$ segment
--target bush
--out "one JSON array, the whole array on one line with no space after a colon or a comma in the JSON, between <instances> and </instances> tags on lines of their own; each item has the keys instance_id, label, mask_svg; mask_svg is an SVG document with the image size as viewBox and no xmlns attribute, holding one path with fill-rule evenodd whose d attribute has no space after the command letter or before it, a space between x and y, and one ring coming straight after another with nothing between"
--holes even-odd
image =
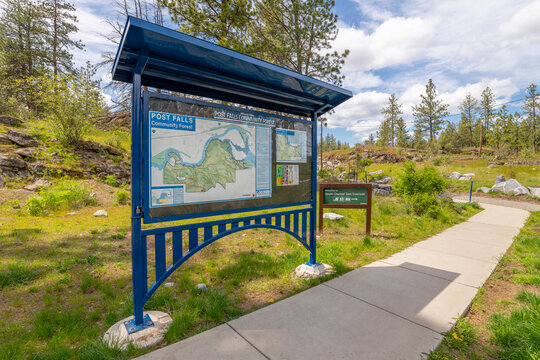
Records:
<instances>
[{"instance_id":1,"label":"bush","mask_svg":"<svg viewBox=\"0 0 540 360\"><path fill-rule=\"evenodd\" d=\"M97 204L97 200L91 196L91 191L81 184L70 180L65 180L52 187L41 192L40 195L30 198L27 203L27 209L30 215L34 216L45 215L52 211L75 209Z\"/></svg>"},{"instance_id":2,"label":"bush","mask_svg":"<svg viewBox=\"0 0 540 360\"><path fill-rule=\"evenodd\" d=\"M325 169L321 169L320 171L319 169L318 176L319 178L324 179L328 178L333 175L332 174L329 170Z\"/></svg>"},{"instance_id":3,"label":"bush","mask_svg":"<svg viewBox=\"0 0 540 360\"><path fill-rule=\"evenodd\" d=\"M127 190L121 189L115 192L115 202L116 204L125 205L130 203L130 194Z\"/></svg>"},{"instance_id":4,"label":"bush","mask_svg":"<svg viewBox=\"0 0 540 360\"><path fill-rule=\"evenodd\" d=\"M444 178L438 172L434 167L426 166L418 170L413 162L409 162L405 165L403 173L400 176L394 187L394 191L398 196L402 196L412 207L414 211L417 215L427 215L434 218L438 217L440 213L440 209L439 202L435 196L440 194L446 189L447 185Z\"/></svg>"},{"instance_id":5,"label":"bush","mask_svg":"<svg viewBox=\"0 0 540 360\"><path fill-rule=\"evenodd\" d=\"M120 182L113 173L110 175L106 175L105 180L104 179L105 184L110 185L108 186L118 187L122 184Z\"/></svg>"}]
</instances>

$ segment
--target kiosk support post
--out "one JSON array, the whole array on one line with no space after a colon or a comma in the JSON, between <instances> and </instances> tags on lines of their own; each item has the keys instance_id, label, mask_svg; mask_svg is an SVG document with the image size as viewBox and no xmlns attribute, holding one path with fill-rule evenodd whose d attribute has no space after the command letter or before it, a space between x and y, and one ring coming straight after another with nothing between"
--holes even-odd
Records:
<instances>
[{"instance_id":1,"label":"kiosk support post","mask_svg":"<svg viewBox=\"0 0 540 360\"><path fill-rule=\"evenodd\" d=\"M142 138L141 117L141 75L148 60L147 56L143 55L139 57L133 76L132 98L131 141L131 151L132 157L131 176L132 182L131 186L132 196L131 236L132 254L133 307L135 326L143 326L144 322L143 317L144 295L146 291L147 278L146 273L146 244L143 244L143 240L141 234L142 202L142 195L141 188L142 184L141 177L142 160L141 157L142 151L141 142Z\"/></svg>"},{"instance_id":2,"label":"kiosk support post","mask_svg":"<svg viewBox=\"0 0 540 360\"><path fill-rule=\"evenodd\" d=\"M310 247L310 264L314 265L317 263L316 258L316 221L317 213L316 215L317 207L317 120L317 112L314 112L312 116L312 123L313 121L312 130L312 184L312 210L310 216L310 239L309 243Z\"/></svg>"}]
</instances>

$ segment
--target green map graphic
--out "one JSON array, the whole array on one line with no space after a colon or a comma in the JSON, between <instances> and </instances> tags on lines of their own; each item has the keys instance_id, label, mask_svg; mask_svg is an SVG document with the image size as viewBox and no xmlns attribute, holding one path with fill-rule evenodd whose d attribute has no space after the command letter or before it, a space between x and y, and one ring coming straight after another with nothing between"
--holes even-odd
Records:
<instances>
[{"instance_id":1,"label":"green map graphic","mask_svg":"<svg viewBox=\"0 0 540 360\"><path fill-rule=\"evenodd\" d=\"M166 150L154 156L151 161L158 163L165 158L173 159L175 161L167 162L163 169L163 184L185 184L185 192L205 192L213 188L219 183L224 189L227 183L232 183L236 182L236 171L252 168L252 164L248 161L236 160L231 153L229 144L218 139L213 139L209 142L202 159L204 159L200 165L183 165L177 153L170 150Z\"/></svg>"},{"instance_id":2,"label":"green map graphic","mask_svg":"<svg viewBox=\"0 0 540 360\"><path fill-rule=\"evenodd\" d=\"M295 146L290 145L287 139L287 136L282 134L276 133L276 145L277 157L278 161L291 161L298 160L302 158L302 152L301 145Z\"/></svg>"}]
</instances>

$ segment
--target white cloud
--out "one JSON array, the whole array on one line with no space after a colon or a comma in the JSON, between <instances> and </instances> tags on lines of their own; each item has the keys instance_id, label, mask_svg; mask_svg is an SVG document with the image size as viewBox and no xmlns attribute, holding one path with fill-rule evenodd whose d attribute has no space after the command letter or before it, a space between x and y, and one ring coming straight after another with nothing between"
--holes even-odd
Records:
<instances>
[{"instance_id":1,"label":"white cloud","mask_svg":"<svg viewBox=\"0 0 540 360\"><path fill-rule=\"evenodd\" d=\"M348 89L354 91L359 91L363 89L367 89L372 88L379 86L383 83L382 79L378 76L370 72L364 72L360 71L358 72L352 72L347 74L343 83L343 86Z\"/></svg>"},{"instance_id":2,"label":"white cloud","mask_svg":"<svg viewBox=\"0 0 540 360\"><path fill-rule=\"evenodd\" d=\"M336 50L341 51L349 48L350 54L345 61L344 72L358 71L375 70L389 66L407 63L416 59L423 55L422 50L433 41L433 30L435 22L418 18L406 18L399 17L386 20L371 34L367 34L364 30L352 27L341 28L333 45Z\"/></svg>"}]
</instances>

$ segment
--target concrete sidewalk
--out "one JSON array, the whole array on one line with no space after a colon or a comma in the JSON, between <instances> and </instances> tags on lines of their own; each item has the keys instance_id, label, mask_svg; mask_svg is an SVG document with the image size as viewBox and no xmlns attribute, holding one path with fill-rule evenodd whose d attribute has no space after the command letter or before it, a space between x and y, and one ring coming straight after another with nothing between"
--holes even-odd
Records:
<instances>
[{"instance_id":1,"label":"concrete sidewalk","mask_svg":"<svg viewBox=\"0 0 540 360\"><path fill-rule=\"evenodd\" d=\"M490 275L529 215L526 210L483 204L485 210L466 221L388 258L357 269L337 278L205 332L145 355L138 359L224 359L311 359L418 360L441 342L443 333L451 329L457 317L466 312L478 290Z\"/></svg>"}]
</instances>

